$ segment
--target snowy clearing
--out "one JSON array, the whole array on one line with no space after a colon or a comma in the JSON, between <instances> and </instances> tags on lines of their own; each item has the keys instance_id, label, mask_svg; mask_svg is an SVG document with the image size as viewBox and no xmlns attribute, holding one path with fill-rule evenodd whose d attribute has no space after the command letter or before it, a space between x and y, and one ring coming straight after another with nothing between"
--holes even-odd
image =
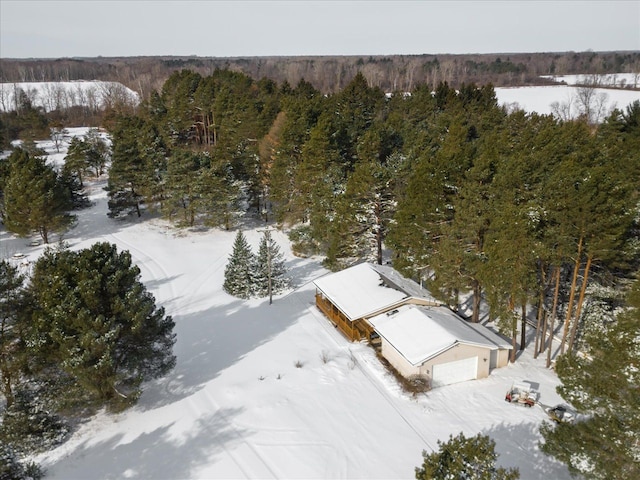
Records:
<instances>
[{"instance_id":1,"label":"snowy clearing","mask_svg":"<svg viewBox=\"0 0 640 480\"><path fill-rule=\"evenodd\" d=\"M20 89L25 93L34 107L41 107L47 112L59 109L66 109L76 106L84 106L92 109L103 108L106 104L116 101L122 101L129 104L137 104L140 100L139 94L117 82L93 81L72 81L68 82L34 82L0 83L0 110L5 112L17 109L18 93Z\"/></svg>"},{"instance_id":2,"label":"snowy clearing","mask_svg":"<svg viewBox=\"0 0 640 480\"><path fill-rule=\"evenodd\" d=\"M287 237L282 232L273 232L285 256L295 290L274 298L273 306L265 299L244 301L231 297L222 290L224 270L236 232L217 230L180 231L159 220L112 220L107 217L105 179L93 182L89 188L93 207L78 212L78 225L63 238L73 249L86 248L98 241L107 241L129 251L142 272L142 280L175 321L177 366L169 376L148 384L137 406L119 415L101 413L82 425L64 445L37 457L51 479L191 478L195 479L320 478L413 478L423 450L437 449L437 442L457 433L490 435L497 442L498 464L519 467L522 479L571 479L565 466L539 452L539 425L547 418L543 408L525 408L504 402L505 393L513 382L533 381L544 405L554 405L562 400L554 391L559 382L553 371L544 368L544 357L534 360L527 349L514 364L493 371L489 378L442 387L414 398L403 393L366 344L349 344L315 307L313 280L326 273L318 259L302 259L292 256ZM17 238L0 228L0 254L7 259L20 252L33 262L45 247L31 243L37 238ZM255 250L260 238L262 224L244 228L245 236ZM39 145L53 154L51 142ZM56 162L65 155L62 151L53 158Z\"/></svg>"},{"instance_id":3,"label":"snowy clearing","mask_svg":"<svg viewBox=\"0 0 640 480\"><path fill-rule=\"evenodd\" d=\"M554 113L552 106L556 102L567 107L566 111L568 119L578 117L579 107L579 87L564 85L554 86L506 87L495 88L496 97L500 105L507 106L510 110L521 109L528 113L550 114ZM600 99L604 100L597 121L602 121L615 108L625 111L627 106L635 101L640 101L640 91L636 90L611 89L606 88L595 88L593 94L594 105Z\"/></svg>"},{"instance_id":4,"label":"snowy clearing","mask_svg":"<svg viewBox=\"0 0 640 480\"><path fill-rule=\"evenodd\" d=\"M560 75L556 76L552 75L546 75L541 78L547 78L559 83L564 83L568 85L585 84L589 84L596 83L601 86L620 88L640 88L640 73L611 73L613 74L589 75L582 74L572 75Z\"/></svg>"}]
</instances>

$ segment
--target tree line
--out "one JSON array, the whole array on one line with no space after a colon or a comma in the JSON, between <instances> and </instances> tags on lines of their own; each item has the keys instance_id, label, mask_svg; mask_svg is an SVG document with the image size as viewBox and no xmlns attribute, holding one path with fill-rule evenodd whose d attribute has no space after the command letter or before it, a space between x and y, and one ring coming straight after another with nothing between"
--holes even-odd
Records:
<instances>
[{"instance_id":1,"label":"tree line","mask_svg":"<svg viewBox=\"0 0 640 480\"><path fill-rule=\"evenodd\" d=\"M426 83L433 85L443 81L456 88L464 83L493 84L500 87L543 83L542 75L593 74L633 72L640 72L640 53L631 51L595 52L579 52L514 53L506 54L447 54L348 56L243 57L192 57L186 56L67 58L49 59L1 59L0 64L0 82L18 82L68 81L93 79L120 82L146 98L155 90L159 90L175 70L189 69L206 77L219 68L240 72L253 78L267 78L279 84L286 82L294 85L304 78L324 94L340 92L358 72L362 72L369 83L386 91L410 91L418 85Z\"/></svg>"},{"instance_id":2,"label":"tree line","mask_svg":"<svg viewBox=\"0 0 640 480\"><path fill-rule=\"evenodd\" d=\"M616 286L638 268L637 231L640 129L640 102L615 111L600 125L589 124L584 118L572 121L518 111L509 112L498 105L492 86L465 85L455 90L445 83L417 86L412 92L387 95L359 74L340 92L325 96L304 80L294 87L265 80L255 81L242 74L221 69L208 77L186 70L172 74L160 93L153 93L136 114L116 117L113 128L113 150L108 189L110 216L153 210L182 226L202 224L232 228L246 211L274 220L288 230L298 255L324 254L326 265L336 270L361 260L390 261L403 273L426 284L436 296L457 308L471 291L471 321L479 322L481 301L485 299L502 332L512 338L514 347L525 348L527 305L537 305L536 354L546 351L550 363L552 335L561 326L561 351L572 350L581 337L588 285Z\"/></svg>"}]
</instances>

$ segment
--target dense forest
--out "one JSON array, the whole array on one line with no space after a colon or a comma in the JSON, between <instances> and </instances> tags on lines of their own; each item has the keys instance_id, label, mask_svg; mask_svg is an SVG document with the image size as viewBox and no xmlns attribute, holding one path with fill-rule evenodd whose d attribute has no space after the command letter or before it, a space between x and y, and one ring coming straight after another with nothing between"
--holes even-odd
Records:
<instances>
[{"instance_id":1,"label":"dense forest","mask_svg":"<svg viewBox=\"0 0 640 480\"><path fill-rule=\"evenodd\" d=\"M215 70L224 69L246 74L254 79L267 78L279 84L286 82L294 86L304 78L323 94L336 93L342 90L359 71L363 74L370 86L379 88L387 92L412 90L420 84L436 85L443 81L457 89L462 83L483 85L491 82L495 86L507 86L537 84L544 82L540 75L593 74L635 72L640 71L640 52L589 52L568 52L453 55L443 54L372 56L218 57L147 57L31 59L0 59L0 82L28 82L84 80L100 80L120 82L146 98L155 90L159 90L170 75L176 70L187 69L205 76L211 75Z\"/></svg>"},{"instance_id":2,"label":"dense forest","mask_svg":"<svg viewBox=\"0 0 640 480\"><path fill-rule=\"evenodd\" d=\"M257 79L226 67L203 74L188 68L170 74L159 90L151 90L139 108L112 106L101 119L112 140L108 181L109 217L160 215L179 227L207 226L234 229L249 215L288 231L297 255L322 255L328 268L339 269L360 261L389 262L406 275L426 285L433 294L456 309L471 312L469 321L480 322L480 304L485 301L501 332L513 340L512 362L524 346L528 324L535 324L534 356L545 355L549 367L555 331L565 359L599 353L594 339L632 331L636 321L615 322L625 303L624 295L640 266L639 223L640 153L640 101L614 112L601 124L590 124L587 103L582 118L570 121L499 107L491 84L459 83L455 87L440 76L404 84L389 96L378 82L371 82L364 68L330 94L306 80L276 82L265 75ZM18 179L25 177L4 168L0 173L4 198L3 219L12 219L7 197L25 189ZM93 168L90 144L73 151L73 177L78 178ZM27 105L12 117L46 130L48 120ZM31 158L36 154L16 154L12 164L44 168ZM571 360L565 360L565 372L573 373ZM619 55L624 63L637 54Z\"/></svg>"},{"instance_id":3,"label":"dense forest","mask_svg":"<svg viewBox=\"0 0 640 480\"><path fill-rule=\"evenodd\" d=\"M190 227L199 224L233 228L247 211L287 228L299 255L323 254L326 265L335 270L362 260L390 261L404 273L427 284L434 293L451 305L461 305L465 292L472 292L472 321L479 321L480 301L485 298L504 331L518 344L516 325L530 303L539 305L540 351L546 348L541 336L547 322L563 321L562 350L573 348L588 325L585 301L589 286L615 287L638 268L637 230L640 130L640 106L636 102L624 111L615 111L602 125L591 125L585 120L564 122L549 116L509 112L498 106L492 86L464 85L457 90L441 82L435 89L423 84L409 94L386 95L359 74L338 94L324 95L302 79L295 87L220 69L207 77L188 70L175 73L135 114L115 115L111 120L113 146L108 190L111 217L155 211L179 225Z\"/></svg>"}]
</instances>

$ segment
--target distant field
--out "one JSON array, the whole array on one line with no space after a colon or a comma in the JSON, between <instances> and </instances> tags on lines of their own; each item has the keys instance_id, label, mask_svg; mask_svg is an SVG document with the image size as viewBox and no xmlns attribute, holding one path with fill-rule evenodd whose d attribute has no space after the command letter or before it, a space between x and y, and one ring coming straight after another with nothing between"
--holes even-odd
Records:
<instances>
[{"instance_id":1,"label":"distant field","mask_svg":"<svg viewBox=\"0 0 640 480\"><path fill-rule=\"evenodd\" d=\"M0 111L7 111L16 110L18 91L23 91L27 96L33 106L42 108L48 112L60 109L65 109L77 106L83 106L93 109L99 109L111 103L122 102L135 105L140 99L138 93L117 82L93 81L73 81L71 82L36 82L0 83Z\"/></svg>"}]
</instances>

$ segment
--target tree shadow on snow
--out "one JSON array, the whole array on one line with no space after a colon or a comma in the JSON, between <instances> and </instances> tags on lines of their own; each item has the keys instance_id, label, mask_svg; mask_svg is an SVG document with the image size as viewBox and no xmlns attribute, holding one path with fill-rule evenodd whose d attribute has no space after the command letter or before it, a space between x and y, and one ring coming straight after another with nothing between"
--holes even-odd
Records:
<instances>
[{"instance_id":1,"label":"tree shadow on snow","mask_svg":"<svg viewBox=\"0 0 640 480\"><path fill-rule=\"evenodd\" d=\"M96 442L89 440L78 446L73 453L73 461L63 461L60 468L43 461L43 467L48 470L47 476L55 478L81 478L85 480L102 479L141 478L166 479L193 478L199 468L213 463L220 454L232 448L244 439L250 433L234 425L231 419L241 413L241 409L222 409L200 417L197 422L186 431L180 426L173 424L165 425L147 433L142 433L131 439L129 435L117 434L104 441Z\"/></svg>"},{"instance_id":2,"label":"tree shadow on snow","mask_svg":"<svg viewBox=\"0 0 640 480\"><path fill-rule=\"evenodd\" d=\"M201 389L203 385L215 378L224 370L241 360L252 351L268 341L295 323L300 314L300 305L284 298L274 298L273 304L269 305L268 298L259 303L237 299L225 304L187 315L174 314L175 328L177 339L174 351L177 357L177 364L173 371L161 379L146 385L138 407L144 410L154 409L175 402L192 394Z\"/></svg>"},{"instance_id":3,"label":"tree shadow on snow","mask_svg":"<svg viewBox=\"0 0 640 480\"><path fill-rule=\"evenodd\" d=\"M520 472L520 478L529 480L540 479L568 479L572 478L566 466L552 457L548 456L540 450L538 443L541 439L539 431L539 424L521 423L522 424L508 425L502 424L494 426L490 429L482 431L482 434L490 436L496 443L496 451L498 455L497 465L504 467L517 467Z\"/></svg>"},{"instance_id":4,"label":"tree shadow on snow","mask_svg":"<svg viewBox=\"0 0 640 480\"><path fill-rule=\"evenodd\" d=\"M288 271L287 276L291 281L291 287L295 289L299 288L315 280L324 272L331 273L319 265L319 262L313 262L306 259L294 259L286 262L286 264Z\"/></svg>"}]
</instances>

